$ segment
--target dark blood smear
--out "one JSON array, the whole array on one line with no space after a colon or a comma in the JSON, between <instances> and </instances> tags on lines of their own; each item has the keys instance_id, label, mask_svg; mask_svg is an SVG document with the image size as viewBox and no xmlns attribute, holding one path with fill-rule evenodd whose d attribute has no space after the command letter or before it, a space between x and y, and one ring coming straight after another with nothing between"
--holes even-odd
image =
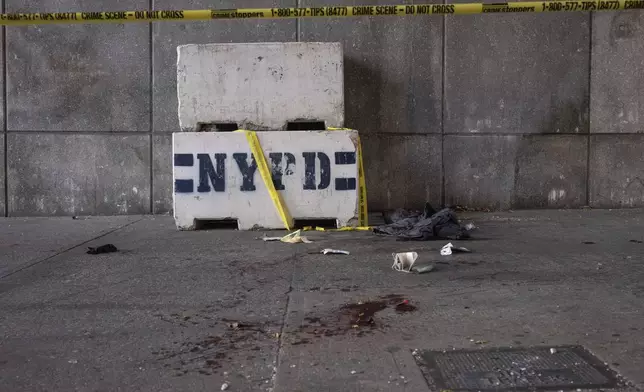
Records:
<instances>
[{"instance_id":1,"label":"dark blood smear","mask_svg":"<svg viewBox=\"0 0 644 392\"><path fill-rule=\"evenodd\" d=\"M405 299L403 295L395 294L381 296L378 300L361 303L353 303L347 304L341 307L335 312L337 318L329 317L331 318L322 317L312 314L304 318L304 323L300 326L298 331L316 337L328 337L345 334L351 332L355 332L357 336L364 336L373 332L377 327L377 321L374 314L392 306L399 314L416 311L416 307L409 304L409 301ZM292 343L293 345L306 344L310 343L310 339L302 339Z\"/></svg>"},{"instance_id":2,"label":"dark blood smear","mask_svg":"<svg viewBox=\"0 0 644 392\"><path fill-rule=\"evenodd\" d=\"M412 312L417 310L418 309L414 306L406 302L405 302L398 304L395 309L399 313Z\"/></svg>"},{"instance_id":3,"label":"dark blood smear","mask_svg":"<svg viewBox=\"0 0 644 392\"><path fill-rule=\"evenodd\" d=\"M376 313L387 308L387 303L384 301L374 301L372 302L367 302L360 304L350 304L346 305L341 308L342 314L347 317L350 325L367 326L371 326L375 324L373 317Z\"/></svg>"}]
</instances>

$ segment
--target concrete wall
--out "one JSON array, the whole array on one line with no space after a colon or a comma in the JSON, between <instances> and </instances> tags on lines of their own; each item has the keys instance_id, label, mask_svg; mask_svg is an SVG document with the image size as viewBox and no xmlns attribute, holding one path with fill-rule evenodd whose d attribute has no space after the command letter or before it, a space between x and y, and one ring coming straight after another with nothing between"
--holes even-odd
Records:
<instances>
[{"instance_id":1,"label":"concrete wall","mask_svg":"<svg viewBox=\"0 0 644 392\"><path fill-rule=\"evenodd\" d=\"M639 115L644 115L644 14L635 10L621 13L526 15L485 15L437 17L222 21L218 22L109 25L15 27L4 29L0 83L6 91L0 99L3 128L0 138L0 206L8 216L45 215L167 213L172 206L171 132L177 131L176 46L190 43L282 41L342 41L345 55L345 91L346 125L358 129L363 137L370 208L418 207L427 200L435 204L454 203L480 208L609 207L644 206L644 134ZM296 6L296 0L205 1L149 0L3 0L6 12L121 9ZM337 0L299 0L298 5L339 4Z\"/></svg>"}]
</instances>

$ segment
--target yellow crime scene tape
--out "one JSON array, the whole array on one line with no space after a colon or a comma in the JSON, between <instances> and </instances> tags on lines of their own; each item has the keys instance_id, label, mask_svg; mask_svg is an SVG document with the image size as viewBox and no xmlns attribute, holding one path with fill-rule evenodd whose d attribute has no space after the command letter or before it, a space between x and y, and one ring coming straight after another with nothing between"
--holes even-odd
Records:
<instances>
[{"instance_id":1,"label":"yellow crime scene tape","mask_svg":"<svg viewBox=\"0 0 644 392\"><path fill-rule=\"evenodd\" d=\"M499 13L528 13L629 10L644 9L644 0L591 0L589 1L563 1L484 3L394 5L374 5L276 8L252 8L197 10L151 10L129 11L32 13L10 13L0 14L0 25L13 26L18 25L88 23L117 23L171 21L202 21L228 19L255 19L335 17L436 15L452 15Z\"/></svg>"},{"instance_id":2,"label":"yellow crime scene tape","mask_svg":"<svg viewBox=\"0 0 644 392\"><path fill-rule=\"evenodd\" d=\"M278 193L273 184L271 172L268 167L266 159L258 139L256 132L241 130L240 132L245 133L249 146L254 157L261 176L266 187L286 230L291 230L292 219L290 214L284 203L280 193Z\"/></svg>"},{"instance_id":3,"label":"yellow crime scene tape","mask_svg":"<svg viewBox=\"0 0 644 392\"><path fill-rule=\"evenodd\" d=\"M259 142L256 132L245 130L239 130L235 132L243 132L245 135L263 181L267 189L275 207L283 223L286 230L292 230L292 218L280 194L274 186L266 158ZM358 227L344 227L337 229L326 229L318 227L306 227L302 230L333 231L363 231L370 230L368 223L366 185L364 174L361 145L358 137L357 150L359 185L359 220ZM327 130L351 130L346 128L330 128Z\"/></svg>"},{"instance_id":4,"label":"yellow crime scene tape","mask_svg":"<svg viewBox=\"0 0 644 392\"><path fill-rule=\"evenodd\" d=\"M356 149L357 154L358 172L358 184L359 198L358 202L359 212L359 220L358 227L353 228L341 228L337 230L346 230L350 229L357 230L369 230L368 221L368 215L367 194L362 152L360 137L358 135ZM329 127L328 130L334 131L341 130L352 130L348 128L333 128Z\"/></svg>"}]
</instances>

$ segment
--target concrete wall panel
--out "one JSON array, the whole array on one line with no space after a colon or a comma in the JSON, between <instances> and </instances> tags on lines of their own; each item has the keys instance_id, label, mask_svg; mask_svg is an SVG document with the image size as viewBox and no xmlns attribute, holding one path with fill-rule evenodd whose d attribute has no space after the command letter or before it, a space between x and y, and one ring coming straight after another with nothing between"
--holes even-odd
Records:
<instances>
[{"instance_id":1,"label":"concrete wall panel","mask_svg":"<svg viewBox=\"0 0 644 392\"><path fill-rule=\"evenodd\" d=\"M150 83L149 24L103 24L98 25L69 25L13 27L7 29L7 78L8 130L66 131L149 131ZM102 0L94 1L70 0L6 0L7 12L52 12L147 9L149 5L147 0Z\"/></svg>"},{"instance_id":2,"label":"concrete wall panel","mask_svg":"<svg viewBox=\"0 0 644 392\"><path fill-rule=\"evenodd\" d=\"M5 215L5 210L6 202L5 198L6 194L5 185L5 179L6 171L4 154L5 152L4 148L5 144L6 138L4 134L0 133L0 217Z\"/></svg>"},{"instance_id":3,"label":"concrete wall panel","mask_svg":"<svg viewBox=\"0 0 644 392\"><path fill-rule=\"evenodd\" d=\"M586 154L587 138L583 136L515 136L479 135L481 136L446 136L444 141L446 203L476 208L502 209L515 208L550 208L579 207L584 205L586 196Z\"/></svg>"},{"instance_id":4,"label":"concrete wall panel","mask_svg":"<svg viewBox=\"0 0 644 392\"><path fill-rule=\"evenodd\" d=\"M413 16L392 18L366 17L354 18L302 19L300 40L312 42L342 42L345 58L345 125L360 131L362 135L379 132L402 133L441 133L442 92L442 18ZM301 3L305 7L341 4L355 5L353 1L322 0L318 1L306 0ZM392 3L386 0L376 0L368 3L372 5Z\"/></svg>"},{"instance_id":5,"label":"concrete wall panel","mask_svg":"<svg viewBox=\"0 0 644 392\"><path fill-rule=\"evenodd\" d=\"M172 136L169 134L158 134L152 136L153 144L153 190L152 194L153 202L153 214L164 214L168 213L172 210L173 200L173 178L172 169L173 165L172 142Z\"/></svg>"},{"instance_id":6,"label":"concrete wall panel","mask_svg":"<svg viewBox=\"0 0 644 392\"><path fill-rule=\"evenodd\" d=\"M589 35L589 13L563 13L559 14L478 15L451 17L446 18L445 109L445 133L588 133Z\"/></svg>"},{"instance_id":7,"label":"concrete wall panel","mask_svg":"<svg viewBox=\"0 0 644 392\"><path fill-rule=\"evenodd\" d=\"M8 203L10 216L79 215L108 215L149 213L150 199L150 177L149 136L140 136L57 134L9 133L7 137L8 147Z\"/></svg>"},{"instance_id":8,"label":"concrete wall panel","mask_svg":"<svg viewBox=\"0 0 644 392\"><path fill-rule=\"evenodd\" d=\"M179 132L179 124L177 110L178 106L176 85L177 81L177 46L187 44L225 43L242 42L287 42L296 40L296 20L269 20L221 20L209 22L187 23L158 23L153 25L153 93L154 131L159 132ZM175 0L154 0L154 9L171 9L238 8L240 4L230 0L219 1L215 4L206 0L192 0L179 3ZM243 3L243 7L292 7L296 5L295 0L280 1L274 0L249 0Z\"/></svg>"},{"instance_id":9,"label":"concrete wall panel","mask_svg":"<svg viewBox=\"0 0 644 392\"><path fill-rule=\"evenodd\" d=\"M604 13L600 12L593 14L593 35L591 87L591 132L596 133L631 133L644 132L644 97L641 93L644 87L644 55L644 11L632 11Z\"/></svg>"},{"instance_id":10,"label":"concrete wall panel","mask_svg":"<svg viewBox=\"0 0 644 392\"><path fill-rule=\"evenodd\" d=\"M514 194L512 201L512 208L520 209L531 208L577 208L586 205L587 191L587 157L588 137L583 135L549 135L545 136L535 135L518 138L517 157L514 168L515 178Z\"/></svg>"},{"instance_id":11,"label":"concrete wall panel","mask_svg":"<svg viewBox=\"0 0 644 392\"><path fill-rule=\"evenodd\" d=\"M0 94L0 106L2 109L0 115L0 124L4 124L5 120L5 112L4 108L6 103L5 94ZM0 45L1 46L0 51L0 65L4 70L5 58L5 50L4 45ZM4 86L6 82L6 76L3 71L1 76L0 74L0 88L4 89ZM5 33L4 29L0 33L0 37L4 40ZM6 130L3 125L2 131Z\"/></svg>"},{"instance_id":12,"label":"concrete wall panel","mask_svg":"<svg viewBox=\"0 0 644 392\"><path fill-rule=\"evenodd\" d=\"M591 137L590 160L590 182L589 187L590 205L594 207L605 208L634 207L644 207L644 153L644 135L632 135L597 135Z\"/></svg>"},{"instance_id":13,"label":"concrete wall panel","mask_svg":"<svg viewBox=\"0 0 644 392\"><path fill-rule=\"evenodd\" d=\"M370 210L377 211L399 208L409 208L422 209L425 202L430 202L435 208L441 205L441 137L437 135L413 135L405 136L380 134L361 136L368 195L368 205Z\"/></svg>"}]
</instances>

